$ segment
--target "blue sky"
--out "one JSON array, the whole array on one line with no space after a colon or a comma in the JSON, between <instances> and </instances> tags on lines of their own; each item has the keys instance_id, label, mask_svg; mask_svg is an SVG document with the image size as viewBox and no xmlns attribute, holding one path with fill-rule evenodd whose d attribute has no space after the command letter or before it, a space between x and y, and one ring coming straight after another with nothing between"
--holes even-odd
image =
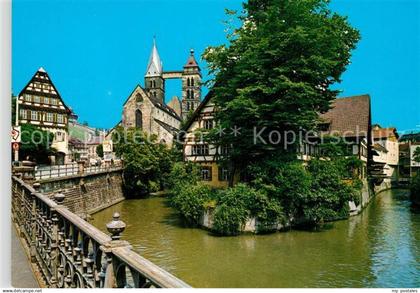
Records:
<instances>
[{"instance_id":1,"label":"blue sky","mask_svg":"<svg viewBox=\"0 0 420 293\"><path fill-rule=\"evenodd\" d=\"M197 56L209 45L217 45L225 42L224 25L224 8L237 9L241 8L241 1L203 0L142 0L32 1L14 0L12 11L12 66L13 72L12 91L17 94L41 65L46 69L65 101L78 115L81 122L88 121L91 126L111 128L121 119L122 104L137 84L143 84L143 78L151 48L153 36L156 35L158 49L163 62L164 70L180 70L188 58L189 48L194 48ZM335 11L348 16L351 24L361 31L362 39L354 53L351 64L343 76L343 82L335 87L343 90L342 96L371 94L373 122L386 126L395 126L401 131L420 127L420 0L333 0L331 6ZM180 95L180 82L170 80L167 84L166 101L175 95ZM206 77L205 63L201 60L202 71Z\"/></svg>"}]
</instances>

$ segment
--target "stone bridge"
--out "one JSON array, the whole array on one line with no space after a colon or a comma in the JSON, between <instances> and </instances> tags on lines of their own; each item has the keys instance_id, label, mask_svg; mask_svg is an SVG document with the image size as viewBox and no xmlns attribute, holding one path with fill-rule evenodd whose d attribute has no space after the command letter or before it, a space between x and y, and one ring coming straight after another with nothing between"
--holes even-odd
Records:
<instances>
[{"instance_id":1,"label":"stone bridge","mask_svg":"<svg viewBox=\"0 0 420 293\"><path fill-rule=\"evenodd\" d=\"M107 225L108 235L99 230L71 211L65 204L66 196L60 192L51 192L47 194L41 191L41 183L23 180L30 177L30 168L20 176L12 176L12 219L35 271L38 279L45 287L58 288L149 288L153 287L164 288L184 288L190 286L133 251L129 243L121 239L121 234L125 228L125 223L120 220L117 212Z\"/></svg>"}]
</instances>

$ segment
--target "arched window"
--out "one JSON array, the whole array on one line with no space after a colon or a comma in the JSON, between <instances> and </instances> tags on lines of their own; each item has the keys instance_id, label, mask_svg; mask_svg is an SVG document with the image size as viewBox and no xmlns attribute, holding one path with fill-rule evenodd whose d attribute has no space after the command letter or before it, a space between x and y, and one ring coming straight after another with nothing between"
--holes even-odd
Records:
<instances>
[{"instance_id":1,"label":"arched window","mask_svg":"<svg viewBox=\"0 0 420 293\"><path fill-rule=\"evenodd\" d=\"M153 87L156 88L156 81L154 79L153 83Z\"/></svg>"},{"instance_id":2,"label":"arched window","mask_svg":"<svg viewBox=\"0 0 420 293\"><path fill-rule=\"evenodd\" d=\"M191 78L191 86L194 86L194 78Z\"/></svg>"},{"instance_id":3,"label":"arched window","mask_svg":"<svg viewBox=\"0 0 420 293\"><path fill-rule=\"evenodd\" d=\"M195 103L191 102L191 107L190 105L191 109L192 110L194 111L194 104Z\"/></svg>"},{"instance_id":4,"label":"arched window","mask_svg":"<svg viewBox=\"0 0 420 293\"><path fill-rule=\"evenodd\" d=\"M135 122L136 128L142 128L142 113L138 108L135 113Z\"/></svg>"},{"instance_id":5,"label":"arched window","mask_svg":"<svg viewBox=\"0 0 420 293\"><path fill-rule=\"evenodd\" d=\"M150 88L154 87L153 86L153 81L150 81Z\"/></svg>"},{"instance_id":6,"label":"arched window","mask_svg":"<svg viewBox=\"0 0 420 293\"><path fill-rule=\"evenodd\" d=\"M190 90L190 98L193 99L194 99L194 91L192 90Z\"/></svg>"},{"instance_id":7,"label":"arched window","mask_svg":"<svg viewBox=\"0 0 420 293\"><path fill-rule=\"evenodd\" d=\"M156 94L156 92L153 92L154 97L158 96Z\"/></svg>"},{"instance_id":8,"label":"arched window","mask_svg":"<svg viewBox=\"0 0 420 293\"><path fill-rule=\"evenodd\" d=\"M187 78L187 86L190 86L190 78Z\"/></svg>"},{"instance_id":9,"label":"arched window","mask_svg":"<svg viewBox=\"0 0 420 293\"><path fill-rule=\"evenodd\" d=\"M190 104L188 101L186 104L187 111L191 110L190 109Z\"/></svg>"}]
</instances>

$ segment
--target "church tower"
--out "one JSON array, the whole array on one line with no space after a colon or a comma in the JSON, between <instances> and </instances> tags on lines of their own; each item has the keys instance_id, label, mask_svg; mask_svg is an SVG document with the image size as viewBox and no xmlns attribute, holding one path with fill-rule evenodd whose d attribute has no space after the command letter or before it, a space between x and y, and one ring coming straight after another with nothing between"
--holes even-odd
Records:
<instances>
[{"instance_id":1,"label":"church tower","mask_svg":"<svg viewBox=\"0 0 420 293\"><path fill-rule=\"evenodd\" d=\"M182 74L182 109L181 113L182 115L182 119L186 119L189 112L193 112L199 105L201 100L201 71L198 65L194 56L194 51L195 50L191 49L189 58L184 66Z\"/></svg>"},{"instance_id":2,"label":"church tower","mask_svg":"<svg viewBox=\"0 0 420 293\"><path fill-rule=\"evenodd\" d=\"M153 42L153 47L150 55L148 64L145 76L145 89L149 92L151 96L156 98L164 104L165 88L165 82L163 78L162 61L161 63L160 57L158 53L155 40Z\"/></svg>"}]
</instances>

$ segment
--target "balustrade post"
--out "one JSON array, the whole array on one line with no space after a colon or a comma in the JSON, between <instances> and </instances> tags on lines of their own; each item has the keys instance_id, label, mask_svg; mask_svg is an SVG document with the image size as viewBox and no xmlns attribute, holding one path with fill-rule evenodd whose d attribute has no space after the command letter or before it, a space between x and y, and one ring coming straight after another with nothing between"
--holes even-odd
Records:
<instances>
[{"instance_id":1,"label":"balustrade post","mask_svg":"<svg viewBox=\"0 0 420 293\"><path fill-rule=\"evenodd\" d=\"M113 220L106 224L106 228L111 234L111 241L100 248L105 252L106 260L106 265L105 263L106 268L104 274L105 275L103 284L104 288L115 288L119 286L117 285L122 283L122 280L117 280L117 278L113 262L112 248L124 246L129 246L128 242L120 240L121 234L125 229L126 225L123 221L120 220L120 215L117 211L113 216Z\"/></svg>"},{"instance_id":2,"label":"balustrade post","mask_svg":"<svg viewBox=\"0 0 420 293\"><path fill-rule=\"evenodd\" d=\"M13 180L12 183L12 215L13 221L14 223L18 223L17 206L17 198L18 194L17 193L19 186L18 187L18 182Z\"/></svg>"},{"instance_id":3,"label":"balustrade post","mask_svg":"<svg viewBox=\"0 0 420 293\"><path fill-rule=\"evenodd\" d=\"M50 280L50 284L52 288L58 288L59 259L59 245L60 237L58 213L57 213L56 209L52 208L51 211L52 228L51 247L51 271L52 275ZM54 199L58 206L60 206L64 203L65 195L60 193L54 194Z\"/></svg>"},{"instance_id":4,"label":"balustrade post","mask_svg":"<svg viewBox=\"0 0 420 293\"><path fill-rule=\"evenodd\" d=\"M23 186L22 185L21 192L21 198L20 207L19 223L20 233L20 237L25 238L24 230L25 220L25 190Z\"/></svg>"},{"instance_id":5,"label":"balustrade post","mask_svg":"<svg viewBox=\"0 0 420 293\"><path fill-rule=\"evenodd\" d=\"M77 162L78 166L78 175L82 175L86 172L85 171L84 161L79 161Z\"/></svg>"},{"instance_id":6,"label":"balustrade post","mask_svg":"<svg viewBox=\"0 0 420 293\"><path fill-rule=\"evenodd\" d=\"M34 263L36 262L36 236L37 238L36 227L37 214L36 203L36 197L35 193L31 193L31 234L31 238L29 242L30 244L30 254L31 262Z\"/></svg>"}]
</instances>

